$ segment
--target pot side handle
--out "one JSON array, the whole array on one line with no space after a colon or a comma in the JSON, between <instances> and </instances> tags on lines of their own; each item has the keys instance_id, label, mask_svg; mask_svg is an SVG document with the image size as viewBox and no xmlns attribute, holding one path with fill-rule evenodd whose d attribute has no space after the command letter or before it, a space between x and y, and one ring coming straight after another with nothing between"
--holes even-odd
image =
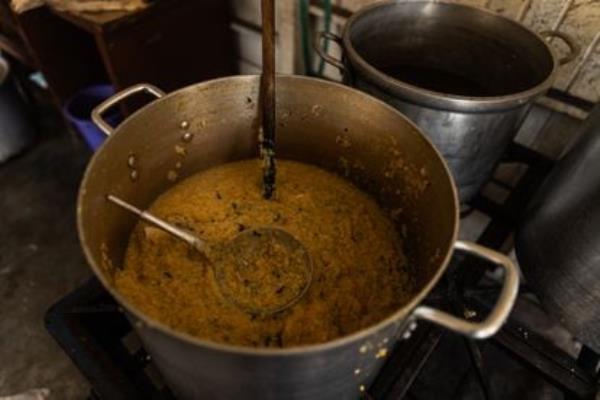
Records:
<instances>
[{"instance_id":1,"label":"pot side handle","mask_svg":"<svg viewBox=\"0 0 600 400\"><path fill-rule=\"evenodd\" d=\"M418 319L426 320L455 332L477 339L485 339L495 334L505 322L511 311L517 296L519 285L519 276L518 269L510 259L503 254L474 243L470 242L457 241L455 245L456 249L473 255L480 258L485 259L503 268L504 270L504 280L502 289L496 304L490 314L484 321L478 322L471 322L451 315L445 312L425 306L419 306L413 312L412 316Z\"/></svg>"},{"instance_id":2,"label":"pot side handle","mask_svg":"<svg viewBox=\"0 0 600 400\"><path fill-rule=\"evenodd\" d=\"M546 30L539 33L540 36L546 39L551 39L555 37L560 39L567 45L569 49L569 53L558 61L559 65L563 65L569 63L574 60L579 56L581 49L573 37L563 32L559 31Z\"/></svg>"},{"instance_id":3,"label":"pot side handle","mask_svg":"<svg viewBox=\"0 0 600 400\"><path fill-rule=\"evenodd\" d=\"M135 94L143 92L153 95L158 98L162 98L166 93L152 85L144 83L139 84L127 88L117 93L109 98L93 109L91 116L94 123L103 133L109 136L114 132L114 128L109 125L103 118L102 116L106 111L127 98Z\"/></svg>"},{"instance_id":4,"label":"pot side handle","mask_svg":"<svg viewBox=\"0 0 600 400\"><path fill-rule=\"evenodd\" d=\"M323 40L330 40L336 43L343 49L343 42L341 37L333 33L329 32L322 31L318 33L318 38L315 44L314 48L317 53L324 61L333 66L338 68L342 73L346 73L346 68L343 62L339 59L337 59L326 52L321 44Z\"/></svg>"}]
</instances>

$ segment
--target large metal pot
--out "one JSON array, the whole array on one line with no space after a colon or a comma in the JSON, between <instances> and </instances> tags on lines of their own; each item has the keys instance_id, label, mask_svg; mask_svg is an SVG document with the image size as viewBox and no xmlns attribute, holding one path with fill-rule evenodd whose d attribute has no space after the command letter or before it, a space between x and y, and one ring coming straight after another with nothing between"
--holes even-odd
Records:
<instances>
[{"instance_id":1,"label":"large metal pot","mask_svg":"<svg viewBox=\"0 0 600 400\"><path fill-rule=\"evenodd\" d=\"M30 110L20 94L14 79L11 73L10 65L6 59L0 57L0 163L4 162L16 155L30 145L34 138L35 134L35 128Z\"/></svg>"},{"instance_id":2,"label":"large metal pot","mask_svg":"<svg viewBox=\"0 0 600 400\"><path fill-rule=\"evenodd\" d=\"M547 91L553 83L558 64L551 50L542 38L519 23L482 9L440 1L384 1L362 9L353 15L345 25L342 38L327 32L321 36L337 41L343 48L344 62L324 53L318 45L317 50L326 61L342 70L346 83L376 96L394 106L421 127L445 157L457 183L461 201L466 201L473 197L487 179L513 137L532 100ZM577 48L567 36L556 32L544 32L543 36L558 36L571 46L571 54L560 62L568 62L576 56Z\"/></svg>"},{"instance_id":3,"label":"large metal pot","mask_svg":"<svg viewBox=\"0 0 600 400\"><path fill-rule=\"evenodd\" d=\"M278 156L316 165L344 176L375 196L383 207L396 210L398 229L406 231L406 251L411 261L418 289L411 301L384 321L354 334L323 344L281 349L248 348L214 343L174 331L142 314L113 288L112 275L121 264L128 237L137 219L106 201L106 195L111 193L144 208L172 185L174 164L181 162L180 179L215 165L257 156L257 103L259 76L243 76L220 79L188 87L166 96L150 85L139 85L124 91L100 106L94 113L94 119L110 136L91 161L82 182L78 203L78 226L84 253L98 278L125 309L153 359L171 388L180 399L358 399L361 391L371 383L384 361L384 356L398 338L409 334L417 319L424 319L472 337L484 338L493 334L508 316L517 292L518 275L513 264L504 256L471 243L457 242L458 203L452 179L441 157L416 127L397 111L376 99L348 87L311 78L284 76L277 78ZM419 304L442 275L455 248L487 259L505 268L505 279L499 300L489 317L481 322L466 321ZM161 97L128 118L114 132L101 119L102 111L140 90Z\"/></svg>"}]
</instances>

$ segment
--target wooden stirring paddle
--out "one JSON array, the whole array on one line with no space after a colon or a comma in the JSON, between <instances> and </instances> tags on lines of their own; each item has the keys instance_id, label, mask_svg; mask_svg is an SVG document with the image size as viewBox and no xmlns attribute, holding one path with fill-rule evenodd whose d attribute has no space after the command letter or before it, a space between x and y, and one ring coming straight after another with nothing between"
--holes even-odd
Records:
<instances>
[{"instance_id":1,"label":"wooden stirring paddle","mask_svg":"<svg viewBox=\"0 0 600 400\"><path fill-rule=\"evenodd\" d=\"M262 129L261 154L263 161L263 198L270 199L274 196L276 176L275 153L275 126L276 122L275 85L275 9L274 0L262 0L262 71L260 91L262 118Z\"/></svg>"}]
</instances>

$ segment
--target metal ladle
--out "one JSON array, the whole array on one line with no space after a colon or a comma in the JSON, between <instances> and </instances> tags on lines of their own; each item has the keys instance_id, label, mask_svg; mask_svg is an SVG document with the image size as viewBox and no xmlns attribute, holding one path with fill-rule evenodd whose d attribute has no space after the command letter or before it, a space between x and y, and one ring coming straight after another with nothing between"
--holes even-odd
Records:
<instances>
[{"instance_id":1,"label":"metal ladle","mask_svg":"<svg viewBox=\"0 0 600 400\"><path fill-rule=\"evenodd\" d=\"M280 228L264 227L248 229L238 234L230 241L221 245L212 245L185 230L171 224L146 211L141 210L119 198L108 194L107 200L136 215L144 221L185 242L204 255L212 266L219 289L226 299L241 310L253 315L270 315L284 310L296 304L306 293L312 282L313 265L311 257L305 247L292 235Z\"/></svg>"}]
</instances>

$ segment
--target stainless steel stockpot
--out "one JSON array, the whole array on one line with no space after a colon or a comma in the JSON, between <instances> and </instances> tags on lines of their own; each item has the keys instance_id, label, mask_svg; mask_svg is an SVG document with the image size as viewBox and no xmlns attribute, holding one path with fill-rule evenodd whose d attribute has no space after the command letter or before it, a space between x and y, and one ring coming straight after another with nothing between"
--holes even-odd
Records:
<instances>
[{"instance_id":1,"label":"stainless steel stockpot","mask_svg":"<svg viewBox=\"0 0 600 400\"><path fill-rule=\"evenodd\" d=\"M342 85L305 77L283 76L277 78L278 96L277 156L316 165L342 175L376 197L382 207L395 210L397 228L406 232L406 249L418 287L411 301L384 320L358 332L326 343L283 349L250 348L210 342L176 331L144 315L113 287L113 275L122 263L124 251L136 219L107 201L106 194L111 193L141 207L148 207L156 197L174 184L172 170L179 161L179 179L219 164L258 156L257 132L259 76L239 76L210 81L185 88L168 95L149 85L138 85L119 93L97 108L92 117L109 137L90 162L81 185L77 211L80 238L87 259L98 278L124 309L169 386L179 399L322 399L326 400L355 399L373 380L395 342L410 332L417 320L424 319L472 337L483 338L492 335L507 317L516 296L518 275L513 264L504 256L474 244L457 241L458 203L453 181L443 159L416 126L393 108L366 94ZM420 304L442 275L455 249L485 258L503 267L506 272L502 292L491 314L482 322L470 322ZM154 94L158 99L132 115L113 131L101 118L104 110L138 92ZM386 173L400 161L404 167L392 174Z\"/></svg>"}]
</instances>

